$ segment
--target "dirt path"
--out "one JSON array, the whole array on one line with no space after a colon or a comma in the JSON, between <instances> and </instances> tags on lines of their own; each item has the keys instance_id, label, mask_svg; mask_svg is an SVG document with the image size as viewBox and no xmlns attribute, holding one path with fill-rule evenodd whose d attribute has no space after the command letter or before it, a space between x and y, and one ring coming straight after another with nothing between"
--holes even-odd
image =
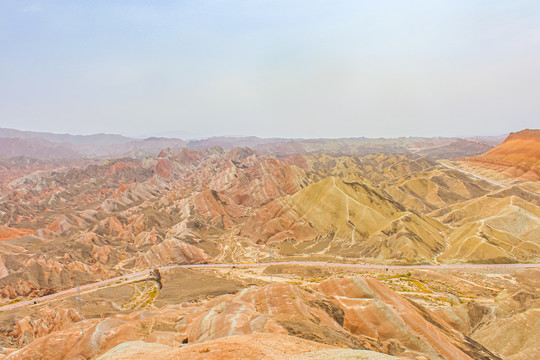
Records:
<instances>
[{"instance_id":1,"label":"dirt path","mask_svg":"<svg viewBox=\"0 0 540 360\"><path fill-rule=\"evenodd\" d=\"M163 270L177 268L205 269L228 268L248 268L265 267L273 265L289 265L302 266L333 267L362 269L385 270L403 270L426 269L434 270L465 269L471 269L486 270L512 268L540 268L540 264L474 264L452 265L381 265L359 264L334 263L318 262L286 261L284 262L275 262L244 264L204 264L182 265L173 265L165 266L158 268ZM80 286L81 291L87 290L119 281L123 281L123 284L148 277L152 269L148 269L134 273ZM4 311L24 306L32 305L35 302L40 302L65 295L74 295L77 291L77 287L53 294L0 307L0 311Z\"/></svg>"},{"instance_id":2,"label":"dirt path","mask_svg":"<svg viewBox=\"0 0 540 360\"><path fill-rule=\"evenodd\" d=\"M466 174L471 175L477 178L488 182L492 184L500 187L504 187L505 185L496 182L480 176L471 172L454 167L439 161L439 164L446 167L460 172Z\"/></svg>"}]
</instances>

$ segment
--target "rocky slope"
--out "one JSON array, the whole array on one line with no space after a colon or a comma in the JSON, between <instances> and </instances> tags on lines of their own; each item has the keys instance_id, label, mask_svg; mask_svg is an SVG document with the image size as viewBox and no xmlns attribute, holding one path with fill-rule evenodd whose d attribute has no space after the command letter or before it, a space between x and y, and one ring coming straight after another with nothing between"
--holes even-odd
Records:
<instances>
[{"instance_id":1,"label":"rocky slope","mask_svg":"<svg viewBox=\"0 0 540 360\"><path fill-rule=\"evenodd\" d=\"M77 299L71 296L14 311L0 313L0 346L9 359L33 359L41 353L52 359L78 356L112 358L160 355L167 358L177 356L207 356L218 358L282 358L289 353L302 359L335 359L341 356L371 356L375 358L386 358L382 353L406 359L498 359L503 358L530 359L537 349L533 338L540 320L538 312L538 270L492 273L481 270L457 272L440 271L384 272L378 274L362 272L355 274L344 268L301 267L288 265L274 265L255 273L251 270L231 269L199 271L180 269L163 269L157 287L155 278L82 293L84 321L80 321ZM517 320L527 325L515 330L512 326ZM275 350L265 345L262 338L269 339ZM370 349L369 354L348 349ZM267 274L274 274L273 284Z\"/></svg>"}]
</instances>

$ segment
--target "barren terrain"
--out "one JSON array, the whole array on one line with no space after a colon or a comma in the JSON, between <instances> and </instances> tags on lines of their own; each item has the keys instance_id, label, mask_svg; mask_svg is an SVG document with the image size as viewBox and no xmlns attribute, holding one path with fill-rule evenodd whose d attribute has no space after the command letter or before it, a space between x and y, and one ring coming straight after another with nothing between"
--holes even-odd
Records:
<instances>
[{"instance_id":1,"label":"barren terrain","mask_svg":"<svg viewBox=\"0 0 540 360\"><path fill-rule=\"evenodd\" d=\"M167 140L173 146L154 151L164 140L154 139L151 144L133 144L135 153L109 156L131 144L130 139L104 138L109 149L90 159L79 155L93 146L75 139L68 159L11 158L2 162L0 204L0 359L101 359L146 358L150 356L228 359L245 358L336 359L346 355L352 358L465 359L533 359L540 350L535 339L539 335L540 191L534 160L540 143L537 129L510 135L501 145L480 139L381 139L303 140L218 138L189 143ZM182 268L177 265L199 265L208 267Z\"/></svg>"}]
</instances>

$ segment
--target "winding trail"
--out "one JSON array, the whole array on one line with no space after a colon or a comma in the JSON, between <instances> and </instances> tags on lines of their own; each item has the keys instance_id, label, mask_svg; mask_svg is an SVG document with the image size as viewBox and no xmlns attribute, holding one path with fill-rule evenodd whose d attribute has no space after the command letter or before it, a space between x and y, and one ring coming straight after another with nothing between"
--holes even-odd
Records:
<instances>
[{"instance_id":1,"label":"winding trail","mask_svg":"<svg viewBox=\"0 0 540 360\"><path fill-rule=\"evenodd\" d=\"M337 263L295 261L286 261L282 262L251 263L225 264L209 264L173 265L158 267L157 269L163 270L177 268L205 269L228 268L250 268L265 267L273 265L317 266L322 267L335 267L346 268L363 269L386 270L384 269L395 270L429 269L433 270L466 269L488 270L493 269L516 268L540 268L540 264L473 264L451 265L381 265L359 264ZM93 283L80 286L81 291L95 288L120 281L124 283L132 281L143 280L149 277L150 273L153 269L149 269ZM0 311L4 311L20 307L32 305L35 301L37 303L65 295L77 294L77 287L41 297L23 301L0 307Z\"/></svg>"},{"instance_id":2,"label":"winding trail","mask_svg":"<svg viewBox=\"0 0 540 360\"><path fill-rule=\"evenodd\" d=\"M460 172L466 174L470 175L477 178L488 182L492 184L500 187L504 187L505 185L488 179L480 176L471 172L454 167L440 161L439 160L439 164L446 167Z\"/></svg>"}]
</instances>

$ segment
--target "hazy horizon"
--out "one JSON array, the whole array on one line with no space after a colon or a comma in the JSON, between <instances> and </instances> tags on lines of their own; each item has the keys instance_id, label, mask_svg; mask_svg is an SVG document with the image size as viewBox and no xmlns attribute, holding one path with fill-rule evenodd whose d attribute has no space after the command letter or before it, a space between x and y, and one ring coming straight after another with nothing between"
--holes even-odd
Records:
<instances>
[{"instance_id":1,"label":"hazy horizon","mask_svg":"<svg viewBox=\"0 0 540 360\"><path fill-rule=\"evenodd\" d=\"M522 130L528 130L529 128L517 130L495 135L477 134L462 136L446 136L442 135L424 136L417 136L413 135L409 136L396 136L392 137L378 136L364 136L360 135L356 136L332 137L279 137L281 136L268 137L252 135L228 134L205 136L197 136L194 134L183 136L181 136L181 132L174 131L168 132L149 134L135 135L128 135L119 133L103 132L93 132L84 134L80 133L60 132L36 130L26 130L11 128L0 127L0 130L4 129L22 131L59 135L78 136L109 135L117 136L122 136L135 139L142 140L150 138L167 138L184 140L189 141L205 140L206 139L223 137L224 138L247 138L254 137L262 139L297 140L340 139L348 139L359 138L376 139L380 138L384 139L407 138L458 138L465 139L479 137L500 137L507 136L511 133L518 132ZM535 128L530 128L533 130L540 130Z\"/></svg>"},{"instance_id":2,"label":"hazy horizon","mask_svg":"<svg viewBox=\"0 0 540 360\"><path fill-rule=\"evenodd\" d=\"M133 137L162 136L167 133L192 134L193 139L217 136L255 136L264 138L429 137L496 136L538 126L540 85L540 3L533 1L414 1L405 3L395 0L382 3L366 1L242 1L127 2L31 1L0 3L0 127L24 130L88 135L98 133L120 134Z\"/></svg>"}]
</instances>

